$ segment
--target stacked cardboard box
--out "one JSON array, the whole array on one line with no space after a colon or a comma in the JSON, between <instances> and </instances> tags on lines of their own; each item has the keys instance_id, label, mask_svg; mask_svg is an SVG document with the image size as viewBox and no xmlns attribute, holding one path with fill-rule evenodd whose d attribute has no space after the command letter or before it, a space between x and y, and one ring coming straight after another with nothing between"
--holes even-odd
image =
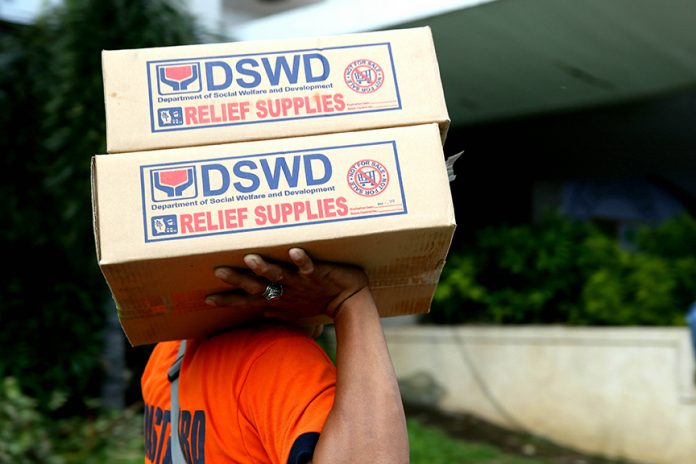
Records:
<instances>
[{"instance_id":1,"label":"stacked cardboard box","mask_svg":"<svg viewBox=\"0 0 696 464\"><path fill-rule=\"evenodd\" d=\"M275 259L285 259L288 247L303 246L315 259L354 263L365 268L381 314L387 316L427 312L456 226L442 147L449 123L432 38L428 27L389 31L318 38L111 51L103 52L104 91L107 114L107 154L94 155L92 171L94 223L99 264L117 304L122 327L133 346L202 335L256 316L205 305L204 295L225 289L211 272L218 265L242 266L242 255L253 251Z\"/></svg>"}]
</instances>

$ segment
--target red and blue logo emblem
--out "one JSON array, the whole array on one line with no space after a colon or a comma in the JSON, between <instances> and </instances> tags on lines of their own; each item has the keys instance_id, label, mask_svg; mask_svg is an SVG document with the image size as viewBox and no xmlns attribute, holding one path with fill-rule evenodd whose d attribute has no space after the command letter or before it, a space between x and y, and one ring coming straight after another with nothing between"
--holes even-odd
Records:
<instances>
[{"instance_id":1,"label":"red and blue logo emblem","mask_svg":"<svg viewBox=\"0 0 696 464\"><path fill-rule=\"evenodd\" d=\"M168 95L199 92L202 90L201 80L200 63L196 62L188 62L190 63L161 64L156 67L158 86L159 95Z\"/></svg>"},{"instance_id":2,"label":"red and blue logo emblem","mask_svg":"<svg viewBox=\"0 0 696 464\"><path fill-rule=\"evenodd\" d=\"M197 191L195 171L194 166L184 166L182 167L152 170L151 175L152 198L154 202L178 200L197 197Z\"/></svg>"}]
</instances>

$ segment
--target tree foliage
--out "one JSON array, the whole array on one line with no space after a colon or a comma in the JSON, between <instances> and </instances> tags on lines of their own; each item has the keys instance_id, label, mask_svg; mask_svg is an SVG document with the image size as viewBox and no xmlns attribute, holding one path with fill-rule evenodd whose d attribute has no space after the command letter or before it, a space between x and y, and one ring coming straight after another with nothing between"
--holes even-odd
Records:
<instances>
[{"instance_id":1,"label":"tree foliage","mask_svg":"<svg viewBox=\"0 0 696 464\"><path fill-rule=\"evenodd\" d=\"M90 181L90 157L105 150L104 104L101 68L101 50L136 48L194 43L198 40L195 22L176 5L164 0L66 0L63 4L47 11L31 26L5 26L0 29L0 120L4 132L0 142L3 181L0 185L0 196L4 201L4 226L0 230L4 256L16 256L7 267L3 284L0 288L0 343L6 354L0 358L0 378L10 375L18 379L27 395L46 403L53 389L68 390L75 399L96 395L100 371L101 332L105 317L103 307L108 291L97 265L92 228Z\"/></svg>"}]
</instances>

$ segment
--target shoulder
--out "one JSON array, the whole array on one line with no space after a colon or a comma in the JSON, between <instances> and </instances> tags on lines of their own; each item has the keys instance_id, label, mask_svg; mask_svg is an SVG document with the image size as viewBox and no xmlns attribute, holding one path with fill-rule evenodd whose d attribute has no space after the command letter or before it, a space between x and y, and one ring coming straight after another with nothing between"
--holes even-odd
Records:
<instances>
[{"instance_id":1,"label":"shoulder","mask_svg":"<svg viewBox=\"0 0 696 464\"><path fill-rule=\"evenodd\" d=\"M149 371L157 369L161 366L169 366L174 363L177 357L180 344L180 341L164 341L156 344L153 349L149 357L145 370L145 374L147 375Z\"/></svg>"},{"instance_id":2,"label":"shoulder","mask_svg":"<svg viewBox=\"0 0 696 464\"><path fill-rule=\"evenodd\" d=\"M148 359L141 377L141 386L143 395L146 403L153 404L161 404L163 408L168 402L169 382L167 376L167 372L178 356L178 352L180 344L180 341L165 341L155 345Z\"/></svg>"}]
</instances>

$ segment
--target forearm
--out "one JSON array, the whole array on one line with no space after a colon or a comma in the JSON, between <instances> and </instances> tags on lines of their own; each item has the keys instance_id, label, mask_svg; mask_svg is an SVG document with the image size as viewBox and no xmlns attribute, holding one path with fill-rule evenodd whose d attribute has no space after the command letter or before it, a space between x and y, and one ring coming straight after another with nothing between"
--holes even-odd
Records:
<instances>
[{"instance_id":1,"label":"forearm","mask_svg":"<svg viewBox=\"0 0 696 464\"><path fill-rule=\"evenodd\" d=\"M396 377L381 326L377 309L368 290L364 289L344 302L334 321L337 341L336 361L337 365L337 383L335 400L314 454L313 463L350 463L367 461L378 463L407 463L409 459L408 439L404 413Z\"/></svg>"}]
</instances>

